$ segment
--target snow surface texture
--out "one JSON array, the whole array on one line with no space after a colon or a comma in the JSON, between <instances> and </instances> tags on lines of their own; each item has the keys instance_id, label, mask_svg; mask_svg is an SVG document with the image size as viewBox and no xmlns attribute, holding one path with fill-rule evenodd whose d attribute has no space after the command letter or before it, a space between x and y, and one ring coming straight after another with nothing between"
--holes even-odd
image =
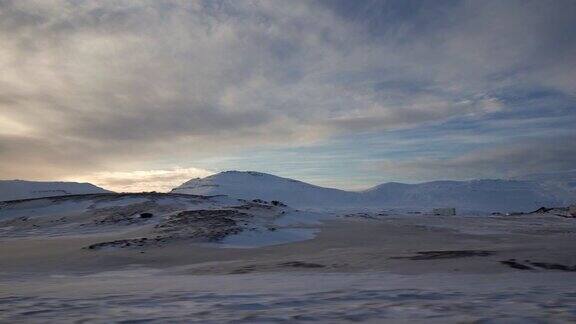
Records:
<instances>
[{"instance_id":1,"label":"snow surface texture","mask_svg":"<svg viewBox=\"0 0 576 324\"><path fill-rule=\"evenodd\" d=\"M303 208L400 208L423 209L438 207L454 207L460 210L490 212L532 211L541 206L565 206L576 201L576 191L550 182L517 180L436 181L418 184L386 183L362 192L353 192L321 187L295 180L257 172L227 171L204 178L193 179L172 190L172 192L205 195L226 195L237 198L251 199L277 200L292 206Z\"/></svg>"},{"instance_id":2,"label":"snow surface texture","mask_svg":"<svg viewBox=\"0 0 576 324\"><path fill-rule=\"evenodd\" d=\"M0 282L0 322L32 322L37 323L78 321L91 323L123 322L252 323L298 323L302 322L347 323L358 322L373 323L573 323L576 319L576 289L565 284L573 279L573 275L564 273L536 274L472 275L434 274L416 277L384 273L326 274L279 274L195 276L162 275L160 271L142 270L118 271L78 277L62 276L44 279L38 284Z\"/></svg>"},{"instance_id":3,"label":"snow surface texture","mask_svg":"<svg viewBox=\"0 0 576 324\"><path fill-rule=\"evenodd\" d=\"M0 180L0 201L5 201L25 199L58 196L78 194L110 193L112 192L88 183L64 182L44 182L17 180Z\"/></svg>"}]
</instances>

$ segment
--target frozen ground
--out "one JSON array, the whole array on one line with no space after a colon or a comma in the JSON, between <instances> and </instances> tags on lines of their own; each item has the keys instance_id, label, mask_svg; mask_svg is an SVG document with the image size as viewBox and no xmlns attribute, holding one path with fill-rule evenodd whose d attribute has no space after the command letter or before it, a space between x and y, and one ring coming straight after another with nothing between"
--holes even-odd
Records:
<instances>
[{"instance_id":1,"label":"frozen ground","mask_svg":"<svg viewBox=\"0 0 576 324\"><path fill-rule=\"evenodd\" d=\"M268 202L173 194L98 194L41 199L0 204L0 323L98 323L121 322L276 323L280 322L465 323L571 323L576 321L576 259L576 219L547 215L439 217L390 211L310 212Z\"/></svg>"}]
</instances>

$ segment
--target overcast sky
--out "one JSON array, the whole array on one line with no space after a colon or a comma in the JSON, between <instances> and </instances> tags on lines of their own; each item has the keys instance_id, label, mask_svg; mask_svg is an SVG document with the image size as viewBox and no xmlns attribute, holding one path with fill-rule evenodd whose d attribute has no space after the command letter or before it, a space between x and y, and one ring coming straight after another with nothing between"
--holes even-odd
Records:
<instances>
[{"instance_id":1,"label":"overcast sky","mask_svg":"<svg viewBox=\"0 0 576 324\"><path fill-rule=\"evenodd\" d=\"M536 173L576 170L576 0L500 1L333 1L184 1L0 0L0 179L70 180L89 181L114 190L165 190L188 179L228 169L255 170L341 188L359 189L387 181L415 182L436 179L507 178Z\"/></svg>"}]
</instances>

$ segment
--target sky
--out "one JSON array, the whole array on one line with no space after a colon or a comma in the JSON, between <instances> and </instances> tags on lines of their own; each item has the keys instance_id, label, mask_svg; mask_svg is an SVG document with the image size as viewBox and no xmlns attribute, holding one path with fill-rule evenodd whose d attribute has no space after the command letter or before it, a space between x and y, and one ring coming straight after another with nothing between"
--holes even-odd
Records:
<instances>
[{"instance_id":1,"label":"sky","mask_svg":"<svg viewBox=\"0 0 576 324\"><path fill-rule=\"evenodd\" d=\"M254 170L344 189L363 189L386 181L419 182L439 179L522 178L534 174L576 171L576 0L478 1L376 1L320 0L210 1L126 0L122 1L58 0L0 0L0 179L88 181L115 191L167 190L187 180L225 170Z\"/></svg>"}]
</instances>

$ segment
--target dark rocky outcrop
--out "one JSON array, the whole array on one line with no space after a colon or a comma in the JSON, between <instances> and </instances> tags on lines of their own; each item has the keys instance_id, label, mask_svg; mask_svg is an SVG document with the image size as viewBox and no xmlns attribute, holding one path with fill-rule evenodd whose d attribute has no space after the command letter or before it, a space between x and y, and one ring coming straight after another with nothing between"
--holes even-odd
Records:
<instances>
[{"instance_id":1,"label":"dark rocky outcrop","mask_svg":"<svg viewBox=\"0 0 576 324\"><path fill-rule=\"evenodd\" d=\"M390 259L398 259L421 260L451 259L454 258L475 257L478 256L482 257L494 255L496 253L495 251L475 250L456 250L452 251L427 251L417 252L415 256L397 257L393 257Z\"/></svg>"}]
</instances>

